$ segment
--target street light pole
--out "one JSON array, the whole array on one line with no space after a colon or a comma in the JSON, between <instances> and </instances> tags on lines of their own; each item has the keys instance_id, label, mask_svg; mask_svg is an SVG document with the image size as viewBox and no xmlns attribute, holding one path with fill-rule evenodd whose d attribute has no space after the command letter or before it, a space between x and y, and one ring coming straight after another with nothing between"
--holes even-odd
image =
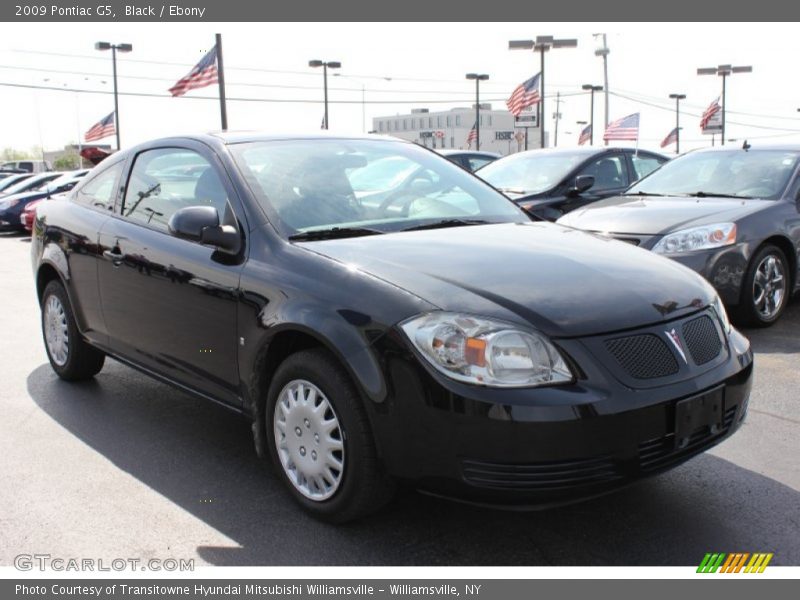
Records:
<instances>
[{"instance_id":1,"label":"street light pole","mask_svg":"<svg viewBox=\"0 0 800 600\"><path fill-rule=\"evenodd\" d=\"M509 49L533 50L540 53L540 93L539 110L540 144L541 148L546 148L545 137L545 66L544 53L553 48L577 47L577 39L554 39L553 36L537 36L535 40L515 40L509 41Z\"/></svg>"},{"instance_id":2,"label":"street light pole","mask_svg":"<svg viewBox=\"0 0 800 600\"><path fill-rule=\"evenodd\" d=\"M593 145L594 123L594 93L597 91L603 91L603 86L588 84L582 85L582 89L590 92L590 121L591 125L590 132L590 145Z\"/></svg>"},{"instance_id":3,"label":"street light pole","mask_svg":"<svg viewBox=\"0 0 800 600\"><path fill-rule=\"evenodd\" d=\"M112 56L113 85L114 105L114 112L117 150L121 150L121 131L118 98L118 90L117 67L116 55L117 51L125 53L132 51L132 45L127 43L119 44L113 44L106 42L98 42L94 45L96 50L101 51L112 50Z\"/></svg>"},{"instance_id":4,"label":"street light pole","mask_svg":"<svg viewBox=\"0 0 800 600\"><path fill-rule=\"evenodd\" d=\"M752 66L733 66L728 64L710 68L697 68L697 75L717 75L722 77L722 99L721 122L721 144L725 145L726 111L726 80L727 76L737 73L748 73L752 72Z\"/></svg>"},{"instance_id":5,"label":"street light pole","mask_svg":"<svg viewBox=\"0 0 800 600\"><path fill-rule=\"evenodd\" d=\"M475 80L476 86L475 114L476 116L475 126L476 132L476 150L480 150L480 102L479 87L480 81L484 81L489 79L489 74L466 73L466 80Z\"/></svg>"},{"instance_id":6,"label":"street light pole","mask_svg":"<svg viewBox=\"0 0 800 600\"><path fill-rule=\"evenodd\" d=\"M674 93L669 95L669 98L675 99L676 103L676 154L679 154L680 148L680 114L679 105L680 101L686 98L686 94L680 94Z\"/></svg>"},{"instance_id":7,"label":"street light pole","mask_svg":"<svg viewBox=\"0 0 800 600\"><path fill-rule=\"evenodd\" d=\"M603 61L604 77L605 99L604 128L605 130L608 126L609 122L609 96L608 73L608 67L607 58L610 51L607 45L607 34L603 33L596 34L593 34L595 38L602 36L603 46L595 50L595 55L602 57Z\"/></svg>"},{"instance_id":8,"label":"street light pole","mask_svg":"<svg viewBox=\"0 0 800 600\"><path fill-rule=\"evenodd\" d=\"M329 68L334 69L341 68L341 62L335 61L330 61L312 60L308 63L311 68L323 67L324 106L324 129L329 129L328 110L328 99L327 76L327 69Z\"/></svg>"}]
</instances>

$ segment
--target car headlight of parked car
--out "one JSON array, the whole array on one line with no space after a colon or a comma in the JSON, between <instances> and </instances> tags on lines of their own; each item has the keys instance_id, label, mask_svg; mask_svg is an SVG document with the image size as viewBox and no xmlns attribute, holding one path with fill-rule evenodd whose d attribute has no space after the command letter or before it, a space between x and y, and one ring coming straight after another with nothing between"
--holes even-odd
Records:
<instances>
[{"instance_id":1,"label":"car headlight of parked car","mask_svg":"<svg viewBox=\"0 0 800 600\"><path fill-rule=\"evenodd\" d=\"M546 337L533 331L521 329L511 324L471 315L437 311L420 315L404 322L400 326L417 349L438 371L458 381L495 387L528 387L573 382L573 375L559 351Z\"/></svg>"},{"instance_id":2,"label":"car headlight of parked car","mask_svg":"<svg viewBox=\"0 0 800 600\"><path fill-rule=\"evenodd\" d=\"M695 250L710 249L731 245L736 242L737 228L734 222L713 224L681 230L666 235L653 247L653 252L667 255Z\"/></svg>"},{"instance_id":3,"label":"car headlight of parked car","mask_svg":"<svg viewBox=\"0 0 800 600\"><path fill-rule=\"evenodd\" d=\"M731 333L731 324L725 308L719 295L716 295L714 300L712 303L712 307L719 319L721 323L726 334Z\"/></svg>"}]
</instances>

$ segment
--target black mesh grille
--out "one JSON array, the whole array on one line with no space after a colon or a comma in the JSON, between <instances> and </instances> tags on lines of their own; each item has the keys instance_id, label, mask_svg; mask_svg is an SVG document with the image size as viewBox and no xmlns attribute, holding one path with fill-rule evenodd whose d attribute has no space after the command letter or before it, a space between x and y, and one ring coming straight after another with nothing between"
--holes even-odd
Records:
<instances>
[{"instance_id":1,"label":"black mesh grille","mask_svg":"<svg viewBox=\"0 0 800 600\"><path fill-rule=\"evenodd\" d=\"M695 364L700 365L706 364L718 356L721 350L722 346L718 333L710 317L706 316L702 316L687 322L683 326L683 336L689 351Z\"/></svg>"},{"instance_id":2,"label":"black mesh grille","mask_svg":"<svg viewBox=\"0 0 800 600\"><path fill-rule=\"evenodd\" d=\"M551 491L571 489L601 484L620 479L623 475L609 456L602 456L597 458L530 464L517 464L497 463L467 459L462 460L463 477L466 481L475 486L494 489Z\"/></svg>"},{"instance_id":3,"label":"black mesh grille","mask_svg":"<svg viewBox=\"0 0 800 600\"><path fill-rule=\"evenodd\" d=\"M678 364L672 353L660 338L651 334L646 334L619 338L606 341L606 346L622 367L633 377L639 379L650 379L668 376L677 373L679 369Z\"/></svg>"}]
</instances>

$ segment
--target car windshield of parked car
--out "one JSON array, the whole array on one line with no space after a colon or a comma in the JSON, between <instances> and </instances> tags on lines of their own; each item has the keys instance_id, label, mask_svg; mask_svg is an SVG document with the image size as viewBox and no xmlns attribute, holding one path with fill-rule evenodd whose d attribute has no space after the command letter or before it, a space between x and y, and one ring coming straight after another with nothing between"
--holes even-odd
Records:
<instances>
[{"instance_id":1,"label":"car windshield of parked car","mask_svg":"<svg viewBox=\"0 0 800 600\"><path fill-rule=\"evenodd\" d=\"M4 193L13 186L30 177L31 176L26 174L24 175L12 175L0 181L0 191Z\"/></svg>"},{"instance_id":2,"label":"car windshield of parked car","mask_svg":"<svg viewBox=\"0 0 800 600\"><path fill-rule=\"evenodd\" d=\"M391 232L418 228L504 222L524 222L530 220L518 207L481 181L446 159L415 145L383 140L284 140L236 144L231 146L233 156L258 200L272 220L288 238L311 232L346 232L350 235Z\"/></svg>"},{"instance_id":3,"label":"car windshield of parked car","mask_svg":"<svg viewBox=\"0 0 800 600\"><path fill-rule=\"evenodd\" d=\"M543 192L559 184L576 166L587 158L584 154L542 154L534 151L532 152L515 154L493 162L480 169L476 174L483 179L501 191L518 194L533 194Z\"/></svg>"},{"instance_id":4,"label":"car windshield of parked car","mask_svg":"<svg viewBox=\"0 0 800 600\"><path fill-rule=\"evenodd\" d=\"M758 150L750 148L720 151L690 153L668 162L628 190L627 195L660 195L703 197L729 197L777 199L782 196L793 172L797 166L800 153L796 151L772 150Z\"/></svg>"},{"instance_id":5,"label":"car windshield of parked car","mask_svg":"<svg viewBox=\"0 0 800 600\"><path fill-rule=\"evenodd\" d=\"M4 192L2 193L10 195L38 189L39 187L44 186L53 179L59 176L59 173L53 174L48 174L50 173L31 177L20 181L2 191Z\"/></svg>"}]
</instances>

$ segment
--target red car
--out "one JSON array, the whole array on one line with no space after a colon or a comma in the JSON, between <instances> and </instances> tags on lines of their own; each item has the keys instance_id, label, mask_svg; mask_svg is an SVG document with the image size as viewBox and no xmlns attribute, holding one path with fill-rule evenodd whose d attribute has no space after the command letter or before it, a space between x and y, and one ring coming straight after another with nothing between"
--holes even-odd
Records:
<instances>
[{"instance_id":1,"label":"red car","mask_svg":"<svg viewBox=\"0 0 800 600\"><path fill-rule=\"evenodd\" d=\"M36 206L40 203L46 199L41 199L29 203L25 208L22 213L20 220L22 224L28 232L32 232L33 222L35 218L36 210Z\"/></svg>"}]
</instances>

